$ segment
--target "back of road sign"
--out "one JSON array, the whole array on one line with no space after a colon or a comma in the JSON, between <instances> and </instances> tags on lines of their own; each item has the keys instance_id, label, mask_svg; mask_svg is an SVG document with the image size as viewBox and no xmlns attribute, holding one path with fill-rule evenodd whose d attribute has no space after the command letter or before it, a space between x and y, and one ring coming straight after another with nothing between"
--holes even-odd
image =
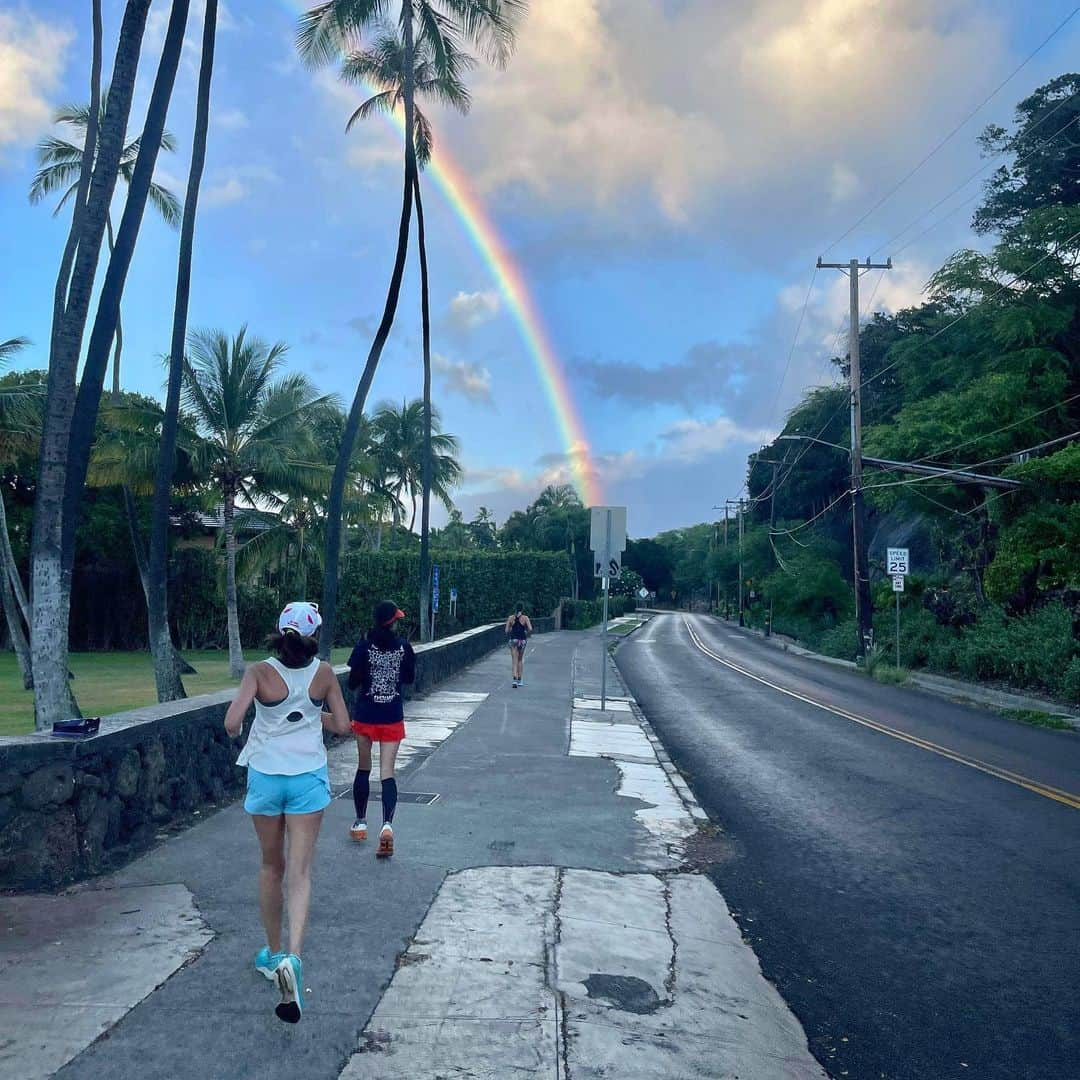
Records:
<instances>
[{"instance_id":1,"label":"back of road sign","mask_svg":"<svg viewBox=\"0 0 1080 1080\"><path fill-rule=\"evenodd\" d=\"M621 557L626 545L626 507L601 506L591 508L591 525L590 544L594 558L594 576L599 577L618 578L621 571Z\"/></svg>"}]
</instances>

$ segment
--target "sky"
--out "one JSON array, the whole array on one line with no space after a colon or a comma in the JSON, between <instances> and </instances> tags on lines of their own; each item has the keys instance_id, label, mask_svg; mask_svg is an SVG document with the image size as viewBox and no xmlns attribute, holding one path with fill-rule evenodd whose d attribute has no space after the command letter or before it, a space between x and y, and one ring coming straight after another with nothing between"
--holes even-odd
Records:
<instances>
[{"instance_id":1,"label":"sky","mask_svg":"<svg viewBox=\"0 0 1080 1080\"><path fill-rule=\"evenodd\" d=\"M469 77L473 106L465 117L429 104L436 149L454 163L512 266L523 293L510 296L434 174L424 174L436 398L445 430L459 436L466 477L454 500L468 521L482 504L501 522L549 483L581 482L607 504L628 506L629 532L636 537L715 518L715 506L741 493L748 454L773 437L806 387L835 379L828 358L844 345L848 279L813 263L894 256L894 270L863 277L864 313L917 303L929 275L957 248L986 244L968 228L981 184L996 164L981 157L976 136L989 123L1009 124L1016 102L1080 57L1080 14L1071 0L726 0L534 0L505 71L478 64ZM288 343L288 364L349 404L381 312L394 254L401 195L401 136L387 118L344 127L364 93L297 62L293 41L299 4L290 0L227 0L222 6L207 163L197 231L190 323ZM18 366L46 367L52 291L69 220L27 200L38 140L51 133L55 107L88 99L89 5L85 0L0 0L0 339L24 335L34 342ZM176 274L178 233L147 214L124 298L124 388L161 396ZM422 388L419 276L413 245L397 319L368 402L414 398ZM203 2L192 0L187 44L168 122L178 149L160 156L156 178L182 196L188 170ZM568 437L515 307L524 295L546 337L582 429ZM143 115L170 5L153 0L132 119L133 134ZM104 0L107 70L123 10L122 0Z\"/></svg>"}]
</instances>

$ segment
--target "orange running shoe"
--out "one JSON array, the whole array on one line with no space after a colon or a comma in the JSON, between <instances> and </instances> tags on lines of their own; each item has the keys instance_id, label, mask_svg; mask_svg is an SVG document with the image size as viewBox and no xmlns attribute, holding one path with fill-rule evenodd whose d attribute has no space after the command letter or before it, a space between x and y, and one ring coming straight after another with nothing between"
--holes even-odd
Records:
<instances>
[{"instance_id":1,"label":"orange running shoe","mask_svg":"<svg viewBox=\"0 0 1080 1080\"><path fill-rule=\"evenodd\" d=\"M382 828L379 835L379 843L376 855L379 858L388 858L394 855L394 836L392 827L389 823L385 823Z\"/></svg>"},{"instance_id":2,"label":"orange running shoe","mask_svg":"<svg viewBox=\"0 0 1080 1080\"><path fill-rule=\"evenodd\" d=\"M352 841L361 842L368 840L368 830L366 822L358 820L353 823L350 829L349 834Z\"/></svg>"}]
</instances>

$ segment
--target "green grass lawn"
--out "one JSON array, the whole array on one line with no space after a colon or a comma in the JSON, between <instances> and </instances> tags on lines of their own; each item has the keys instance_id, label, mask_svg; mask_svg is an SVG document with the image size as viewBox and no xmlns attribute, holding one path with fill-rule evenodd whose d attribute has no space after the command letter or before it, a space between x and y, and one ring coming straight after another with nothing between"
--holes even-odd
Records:
<instances>
[{"instance_id":1,"label":"green grass lawn","mask_svg":"<svg viewBox=\"0 0 1080 1080\"><path fill-rule=\"evenodd\" d=\"M149 652L112 652L108 653L75 653L70 655L70 667L75 676L73 689L84 715L107 715L153 703L156 699L152 660ZM14 653L2 653L0 657L0 735L19 735L33 731L33 693L24 690ZM236 686L229 674L227 652L221 651L184 653L185 657L197 669L198 674L184 677L184 685L190 697ZM333 662L338 664L347 661L349 649L334 650ZM246 659L257 660L265 656L264 650L245 651Z\"/></svg>"}]
</instances>

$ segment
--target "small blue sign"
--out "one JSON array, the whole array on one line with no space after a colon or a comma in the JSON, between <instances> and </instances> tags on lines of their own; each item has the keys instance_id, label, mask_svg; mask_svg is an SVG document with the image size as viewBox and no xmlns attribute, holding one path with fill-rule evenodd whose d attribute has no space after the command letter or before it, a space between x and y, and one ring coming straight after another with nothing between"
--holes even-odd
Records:
<instances>
[{"instance_id":1,"label":"small blue sign","mask_svg":"<svg viewBox=\"0 0 1080 1080\"><path fill-rule=\"evenodd\" d=\"M458 598L458 591L456 587L451 587L450 592L450 599L452 602L456 602Z\"/></svg>"}]
</instances>

